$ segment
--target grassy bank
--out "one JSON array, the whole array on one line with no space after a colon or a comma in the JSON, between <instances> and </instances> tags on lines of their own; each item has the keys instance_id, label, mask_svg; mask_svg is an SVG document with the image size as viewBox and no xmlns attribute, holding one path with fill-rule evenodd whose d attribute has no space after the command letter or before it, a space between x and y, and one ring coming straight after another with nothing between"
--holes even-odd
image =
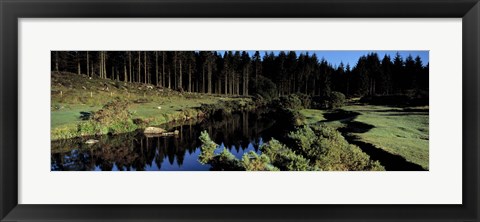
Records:
<instances>
[{"instance_id":1,"label":"grassy bank","mask_svg":"<svg viewBox=\"0 0 480 222\"><path fill-rule=\"evenodd\" d=\"M343 111L354 113L356 115L343 117L328 119L330 112L319 110L301 110L301 113L306 116L307 123L311 124L315 122L325 124L338 129L347 127L353 122L357 127L356 132L349 133L354 136L359 140L371 144L392 154L403 156L408 161L420 165L425 169L429 169L429 140L428 107L421 107L401 108L384 106L362 105L350 105L342 107Z\"/></svg>"},{"instance_id":2,"label":"grassy bank","mask_svg":"<svg viewBox=\"0 0 480 222\"><path fill-rule=\"evenodd\" d=\"M227 97L219 95L211 95L176 91L166 88L158 88L152 85L133 83L127 83L109 80L99 79L91 79L82 75L76 75L65 73L52 73L51 92L51 140L66 139L80 136L88 134L79 130L79 125L83 124L87 121L81 119L81 112L89 113L98 111L106 104L118 98L125 100L130 104L128 108L132 119L140 120L142 124L136 125L136 128L140 128L146 125L153 126L175 121L180 121L198 117L204 115L199 107L203 104L212 104L227 103L233 101L243 104L250 102L250 98L245 98Z\"/></svg>"}]
</instances>

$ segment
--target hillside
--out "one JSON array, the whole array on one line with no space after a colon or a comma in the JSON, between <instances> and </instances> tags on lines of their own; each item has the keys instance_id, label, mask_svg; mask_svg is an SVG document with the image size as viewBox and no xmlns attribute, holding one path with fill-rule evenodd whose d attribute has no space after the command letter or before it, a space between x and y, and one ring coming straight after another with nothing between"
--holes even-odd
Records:
<instances>
[{"instance_id":1,"label":"hillside","mask_svg":"<svg viewBox=\"0 0 480 222\"><path fill-rule=\"evenodd\" d=\"M239 100L246 100L243 98L229 97L196 93L182 92L147 84L133 83L129 83L104 79L90 78L85 75L63 72L52 72L51 77L51 138L52 140L69 138L79 136L77 132L77 125L82 122L81 113L88 113L99 110L102 106L115 99L120 98L126 100L131 104L129 108L132 118L141 120L150 125L159 125L167 122L174 121L184 120L197 117L199 113L198 107L202 104L213 104L220 101Z\"/></svg>"}]
</instances>

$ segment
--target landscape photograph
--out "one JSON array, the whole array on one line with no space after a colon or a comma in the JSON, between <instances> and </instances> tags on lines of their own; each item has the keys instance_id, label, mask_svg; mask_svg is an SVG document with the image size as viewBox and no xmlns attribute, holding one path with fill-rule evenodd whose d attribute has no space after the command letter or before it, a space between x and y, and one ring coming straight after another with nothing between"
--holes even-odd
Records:
<instances>
[{"instance_id":1,"label":"landscape photograph","mask_svg":"<svg viewBox=\"0 0 480 222\"><path fill-rule=\"evenodd\" d=\"M429 51L409 50L218 50L214 51L51 51L51 100L50 109L51 171L429 171Z\"/></svg>"}]
</instances>

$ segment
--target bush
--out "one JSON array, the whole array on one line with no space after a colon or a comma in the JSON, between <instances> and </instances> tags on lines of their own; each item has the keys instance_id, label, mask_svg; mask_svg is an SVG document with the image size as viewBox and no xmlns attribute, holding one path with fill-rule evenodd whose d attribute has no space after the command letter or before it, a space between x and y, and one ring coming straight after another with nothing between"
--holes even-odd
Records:
<instances>
[{"instance_id":1,"label":"bush","mask_svg":"<svg viewBox=\"0 0 480 222\"><path fill-rule=\"evenodd\" d=\"M138 127L131 118L131 114L128 110L130 104L127 100L123 100L119 98L116 98L103 106L103 108L91 114L89 120L88 120L77 125L78 133L82 136L89 135L116 134L134 131Z\"/></svg>"},{"instance_id":2,"label":"bush","mask_svg":"<svg viewBox=\"0 0 480 222\"><path fill-rule=\"evenodd\" d=\"M212 161L215 156L214 152L218 145L211 140L207 131L202 131L200 136L199 139L200 139L202 144L201 147L201 153L199 156L199 162L203 164L206 164Z\"/></svg>"},{"instance_id":3,"label":"bush","mask_svg":"<svg viewBox=\"0 0 480 222\"><path fill-rule=\"evenodd\" d=\"M295 94L300 100L303 107L304 108L311 108L311 96L306 94L300 93L296 93L298 94Z\"/></svg>"},{"instance_id":4,"label":"bush","mask_svg":"<svg viewBox=\"0 0 480 222\"><path fill-rule=\"evenodd\" d=\"M296 95L290 94L292 95L282 96L281 96L273 100L271 106L277 109L302 109L302 105L300 100Z\"/></svg>"},{"instance_id":5,"label":"bush","mask_svg":"<svg viewBox=\"0 0 480 222\"><path fill-rule=\"evenodd\" d=\"M372 161L369 156L362 151L359 147L348 143L340 133L332 127L322 126L313 129L307 126L289 134L290 139L294 141L295 146L294 150L298 150L320 170L340 171L344 171L348 170L353 171L376 170L385 170L377 161Z\"/></svg>"},{"instance_id":6,"label":"bush","mask_svg":"<svg viewBox=\"0 0 480 222\"><path fill-rule=\"evenodd\" d=\"M215 156L210 163L211 164L213 169L216 170L226 171L224 170L232 171L241 171L245 170L245 169L240 161L229 151L225 148L224 148L222 152L218 155Z\"/></svg>"},{"instance_id":7,"label":"bush","mask_svg":"<svg viewBox=\"0 0 480 222\"><path fill-rule=\"evenodd\" d=\"M257 80L257 84L251 84L251 86L253 86L252 92L254 92L257 94L258 94L264 98L264 99L269 100L275 98L277 95L278 94L276 85L269 79L260 75L259 75Z\"/></svg>"},{"instance_id":8,"label":"bush","mask_svg":"<svg viewBox=\"0 0 480 222\"><path fill-rule=\"evenodd\" d=\"M295 130L295 126L302 126L305 120L305 116L301 114L298 110L281 108L278 108L269 113L276 119L281 120L276 122L283 129L287 131L285 133L291 132L289 131Z\"/></svg>"},{"instance_id":9,"label":"bush","mask_svg":"<svg viewBox=\"0 0 480 222\"><path fill-rule=\"evenodd\" d=\"M332 92L327 96L316 96L312 98L312 106L313 108L322 109L336 109L341 107L345 104L346 98L344 94L339 92Z\"/></svg>"},{"instance_id":10,"label":"bush","mask_svg":"<svg viewBox=\"0 0 480 222\"><path fill-rule=\"evenodd\" d=\"M345 103L346 98L344 94L339 92L332 92L329 97L330 104L330 108L335 109L342 107Z\"/></svg>"},{"instance_id":11,"label":"bush","mask_svg":"<svg viewBox=\"0 0 480 222\"><path fill-rule=\"evenodd\" d=\"M348 143L338 131L333 128L323 126L315 128L305 126L298 130L289 134L289 138L294 142L291 148L272 138L268 143L264 143L260 148L263 154L259 155L252 151L243 155L242 160L239 160L225 148L219 155L213 154L217 146L210 138L206 131L202 132L200 138L202 142L201 153L198 160L203 164L211 164L213 170L238 170L261 171L274 171L278 170L299 171L324 170L335 171L345 171L385 170L377 161L372 161L368 155L361 151L359 147Z\"/></svg>"},{"instance_id":12,"label":"bush","mask_svg":"<svg viewBox=\"0 0 480 222\"><path fill-rule=\"evenodd\" d=\"M261 146L262 153L266 155L271 161L273 165L277 167L281 170L296 171L302 171L313 170L309 165L309 161L302 156L297 154L291 149L282 144L278 140L273 139L267 143L266 143Z\"/></svg>"},{"instance_id":13,"label":"bush","mask_svg":"<svg viewBox=\"0 0 480 222\"><path fill-rule=\"evenodd\" d=\"M310 108L311 104L311 97L305 94L291 94L289 95L281 96L273 100L271 106L278 109L293 109L298 110L308 108Z\"/></svg>"},{"instance_id":14,"label":"bush","mask_svg":"<svg viewBox=\"0 0 480 222\"><path fill-rule=\"evenodd\" d=\"M222 116L232 114L233 112L240 111L247 111L251 110L255 108L253 101L249 100L232 100L230 101L221 101L217 103L213 104L201 104L200 108L199 109L207 116L217 116L215 117Z\"/></svg>"},{"instance_id":15,"label":"bush","mask_svg":"<svg viewBox=\"0 0 480 222\"><path fill-rule=\"evenodd\" d=\"M279 169L273 166L270 161L269 157L263 154L259 155L252 151L248 153L243 155L242 160L242 164L246 171L278 171Z\"/></svg>"},{"instance_id":16,"label":"bush","mask_svg":"<svg viewBox=\"0 0 480 222\"><path fill-rule=\"evenodd\" d=\"M202 143L201 148L201 152L198 159L201 164L210 164L213 170L226 171L224 170L234 171L241 170L245 170L240 161L229 151L225 147L220 154L216 155L214 152L218 146L216 143L211 140L207 132L208 131L202 131L200 137L199 137Z\"/></svg>"}]
</instances>

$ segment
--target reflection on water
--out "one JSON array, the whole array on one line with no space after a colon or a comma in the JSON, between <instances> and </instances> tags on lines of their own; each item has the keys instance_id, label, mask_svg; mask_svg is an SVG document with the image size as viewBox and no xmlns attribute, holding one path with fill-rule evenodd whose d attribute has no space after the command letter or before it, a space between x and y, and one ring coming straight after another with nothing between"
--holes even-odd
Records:
<instances>
[{"instance_id":1,"label":"reflection on water","mask_svg":"<svg viewBox=\"0 0 480 222\"><path fill-rule=\"evenodd\" d=\"M164 137L147 137L140 133L131 133L112 136L104 136L97 138L99 142L91 145L83 143L86 139L76 139L52 141L51 171L145 171L205 171L210 169L210 165L203 165L198 162L201 142L198 138L201 131L206 130L214 141L220 145L216 152L220 152L225 147L231 151L237 158L241 158L243 154L252 150L259 153L258 149L264 140L270 140L273 135L278 135L280 128L274 120L263 112L251 113L244 112L214 120L206 120L190 121L176 126L172 124L162 126L170 131L179 130L179 135Z\"/></svg>"}]
</instances>

